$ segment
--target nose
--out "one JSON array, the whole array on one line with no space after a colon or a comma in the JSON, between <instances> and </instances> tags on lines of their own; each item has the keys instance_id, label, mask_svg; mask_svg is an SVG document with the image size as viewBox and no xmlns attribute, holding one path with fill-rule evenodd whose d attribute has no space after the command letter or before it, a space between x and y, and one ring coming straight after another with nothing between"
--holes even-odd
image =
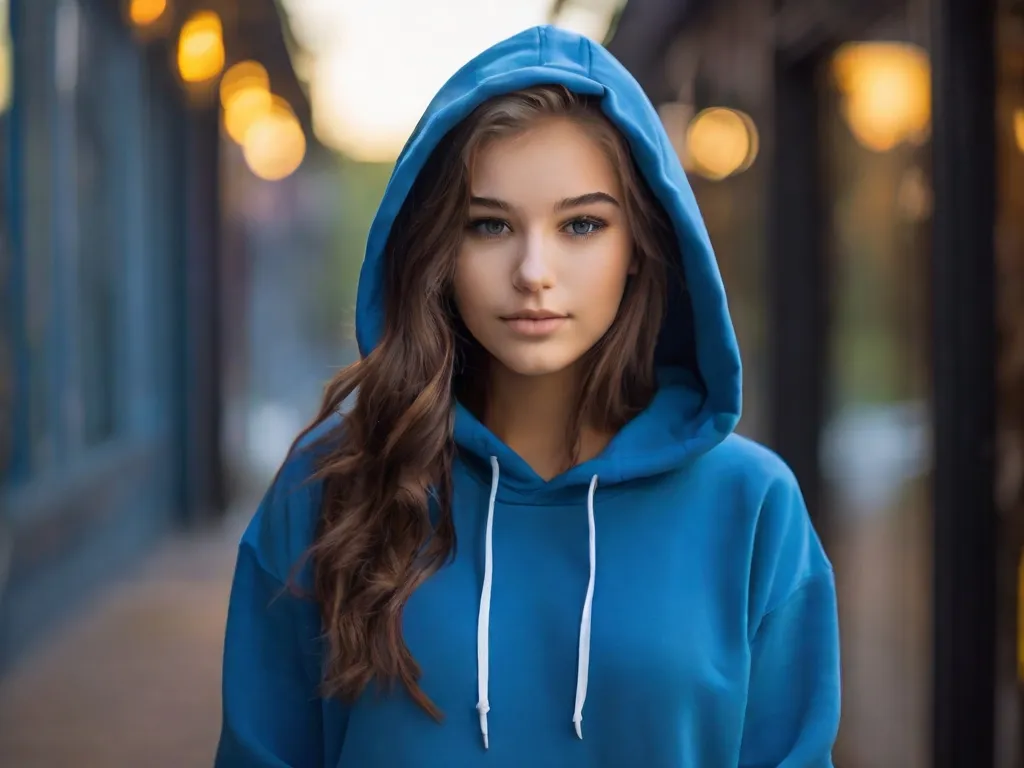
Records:
<instances>
[{"instance_id":1,"label":"nose","mask_svg":"<svg viewBox=\"0 0 1024 768\"><path fill-rule=\"evenodd\" d=\"M516 289L525 293L534 293L549 289L554 286L554 273L550 260L549 248L545 246L544 238L539 235L532 235L523 239L523 245L513 277L513 283Z\"/></svg>"}]
</instances>

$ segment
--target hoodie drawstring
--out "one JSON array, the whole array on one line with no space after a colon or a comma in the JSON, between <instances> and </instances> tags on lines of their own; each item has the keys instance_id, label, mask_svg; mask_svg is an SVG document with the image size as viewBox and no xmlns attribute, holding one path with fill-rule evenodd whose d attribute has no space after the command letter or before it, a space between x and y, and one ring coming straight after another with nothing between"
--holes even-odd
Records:
<instances>
[{"instance_id":1,"label":"hoodie drawstring","mask_svg":"<svg viewBox=\"0 0 1024 768\"><path fill-rule=\"evenodd\" d=\"M592 607L596 573L596 531L594 509L594 497L598 480L595 474L591 479L587 501L589 544L589 559L590 569L588 585L584 602L579 633L579 649L576 696L573 720L577 736L582 740L582 711L586 699L589 676L589 667L591 632Z\"/></svg>"},{"instance_id":2,"label":"hoodie drawstring","mask_svg":"<svg viewBox=\"0 0 1024 768\"><path fill-rule=\"evenodd\" d=\"M480 727L485 749L489 748L488 726L487 715L490 709L488 699L489 673L489 623L493 573L493 517L499 481L499 465L496 457L492 456L490 460L492 469L492 481L486 523L484 573L478 617L477 644L478 686L478 701L477 708L480 719Z\"/></svg>"},{"instance_id":3,"label":"hoodie drawstring","mask_svg":"<svg viewBox=\"0 0 1024 768\"><path fill-rule=\"evenodd\" d=\"M489 740L487 715L490 709L488 698L489 676L489 625L493 570L493 521L500 474L497 458L492 456L490 460L492 471L491 489L486 523L484 573L479 609L477 634L478 696L477 708L480 719L480 728L485 750L489 747ZM586 699L588 686L593 597L596 577L596 531L594 509L594 498L599 477L595 474L590 481L587 503L589 539L589 579L583 607L579 633L579 649L575 706L573 720L577 736L582 740L582 711Z\"/></svg>"}]
</instances>

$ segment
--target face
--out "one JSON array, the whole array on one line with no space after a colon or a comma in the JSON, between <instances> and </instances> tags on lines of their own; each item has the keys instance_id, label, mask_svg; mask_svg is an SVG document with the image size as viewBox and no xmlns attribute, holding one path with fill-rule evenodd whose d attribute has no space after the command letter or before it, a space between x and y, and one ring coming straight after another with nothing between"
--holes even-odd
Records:
<instances>
[{"instance_id":1,"label":"face","mask_svg":"<svg viewBox=\"0 0 1024 768\"><path fill-rule=\"evenodd\" d=\"M614 165L600 146L581 126L567 119L551 119L515 136L491 140L476 153L470 179L472 200L464 239L457 258L454 285L455 303L469 331L498 364L519 375L538 376L560 372L572 367L600 339L614 322L632 266L632 242L623 206L623 194Z\"/></svg>"}]
</instances>

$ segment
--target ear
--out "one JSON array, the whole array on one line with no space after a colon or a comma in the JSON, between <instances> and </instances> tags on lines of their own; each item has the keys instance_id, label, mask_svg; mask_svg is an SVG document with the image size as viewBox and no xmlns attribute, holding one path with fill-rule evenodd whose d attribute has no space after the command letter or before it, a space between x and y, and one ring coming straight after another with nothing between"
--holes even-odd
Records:
<instances>
[{"instance_id":1,"label":"ear","mask_svg":"<svg viewBox=\"0 0 1024 768\"><path fill-rule=\"evenodd\" d=\"M628 269L627 274L632 276L637 274L639 270L639 259L637 258L636 251L634 250L631 257L630 262Z\"/></svg>"}]
</instances>

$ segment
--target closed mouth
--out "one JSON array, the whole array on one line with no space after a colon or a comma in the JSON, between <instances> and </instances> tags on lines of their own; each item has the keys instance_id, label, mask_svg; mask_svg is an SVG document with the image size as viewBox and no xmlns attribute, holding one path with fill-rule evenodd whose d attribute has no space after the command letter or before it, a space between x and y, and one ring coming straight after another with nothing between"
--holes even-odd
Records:
<instances>
[{"instance_id":1,"label":"closed mouth","mask_svg":"<svg viewBox=\"0 0 1024 768\"><path fill-rule=\"evenodd\" d=\"M561 314L550 312L523 312L501 317L503 320L510 321L537 321L559 319L566 319L568 315Z\"/></svg>"}]
</instances>

